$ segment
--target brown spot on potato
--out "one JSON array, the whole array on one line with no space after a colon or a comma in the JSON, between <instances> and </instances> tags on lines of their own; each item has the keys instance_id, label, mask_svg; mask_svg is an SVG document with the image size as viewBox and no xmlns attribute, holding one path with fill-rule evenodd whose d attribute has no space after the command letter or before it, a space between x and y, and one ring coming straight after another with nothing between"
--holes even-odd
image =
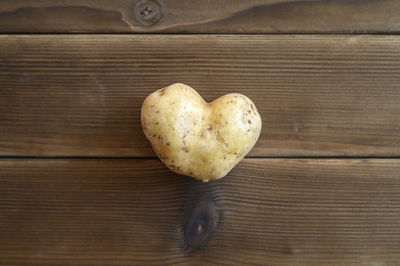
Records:
<instances>
[{"instance_id":1,"label":"brown spot on potato","mask_svg":"<svg viewBox=\"0 0 400 266\"><path fill-rule=\"evenodd\" d=\"M183 151L187 153L191 152L190 151L187 147L183 147L182 150Z\"/></svg>"},{"instance_id":2,"label":"brown spot on potato","mask_svg":"<svg viewBox=\"0 0 400 266\"><path fill-rule=\"evenodd\" d=\"M251 124L252 124L251 120L248 120L248 123Z\"/></svg>"},{"instance_id":3,"label":"brown spot on potato","mask_svg":"<svg viewBox=\"0 0 400 266\"><path fill-rule=\"evenodd\" d=\"M212 125L208 125L207 130L211 131L213 128L213 126Z\"/></svg>"},{"instance_id":4,"label":"brown spot on potato","mask_svg":"<svg viewBox=\"0 0 400 266\"><path fill-rule=\"evenodd\" d=\"M160 96L163 96L165 93L165 88L159 91Z\"/></svg>"}]
</instances>

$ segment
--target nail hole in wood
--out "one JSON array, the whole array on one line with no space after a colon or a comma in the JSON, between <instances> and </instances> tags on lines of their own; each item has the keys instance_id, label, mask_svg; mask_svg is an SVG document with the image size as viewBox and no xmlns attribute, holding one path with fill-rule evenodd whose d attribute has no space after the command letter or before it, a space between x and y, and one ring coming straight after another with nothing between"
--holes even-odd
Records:
<instances>
[{"instance_id":1,"label":"nail hole in wood","mask_svg":"<svg viewBox=\"0 0 400 266\"><path fill-rule=\"evenodd\" d=\"M136 2L134 10L134 14L137 21L139 22L144 26L148 26L153 25L159 21L162 17L162 10L161 6L157 1L153 0L140 0Z\"/></svg>"}]
</instances>

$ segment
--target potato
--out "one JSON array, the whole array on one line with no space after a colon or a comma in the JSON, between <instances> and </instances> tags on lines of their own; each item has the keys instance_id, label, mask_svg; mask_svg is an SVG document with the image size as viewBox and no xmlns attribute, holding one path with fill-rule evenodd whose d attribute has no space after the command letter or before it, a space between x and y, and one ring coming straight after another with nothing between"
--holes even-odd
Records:
<instances>
[{"instance_id":1,"label":"potato","mask_svg":"<svg viewBox=\"0 0 400 266\"><path fill-rule=\"evenodd\" d=\"M201 96L192 88L184 84L177 83L151 93L144 101L141 112L141 120L144 133L157 155L168 168L177 173L205 181L212 180L224 177L254 146L260 134L262 124L260 116L253 102L247 97L241 94L233 93L223 96L210 103L205 102Z\"/></svg>"}]
</instances>

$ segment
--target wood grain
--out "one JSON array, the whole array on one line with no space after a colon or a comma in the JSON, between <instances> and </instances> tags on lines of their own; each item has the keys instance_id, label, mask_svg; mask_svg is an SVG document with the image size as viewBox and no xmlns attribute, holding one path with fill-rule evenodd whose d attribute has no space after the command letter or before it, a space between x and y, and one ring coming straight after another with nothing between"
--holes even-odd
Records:
<instances>
[{"instance_id":1,"label":"wood grain","mask_svg":"<svg viewBox=\"0 0 400 266\"><path fill-rule=\"evenodd\" d=\"M95 159L43 160L39 159L33 160L0 160L0 261L6 265L57 265L61 263L73 265L105 265L171 264L200 265L208 263L218 265L246 264L297 265L395 265L400 259L400 196L400 164L398 159L246 159L225 178L206 184L174 174L162 166L158 160L124 159L99 160ZM221 217L214 235L206 247L197 251L184 250L182 242L182 225L186 207L191 204L195 190L200 188L215 196Z\"/></svg>"},{"instance_id":2,"label":"wood grain","mask_svg":"<svg viewBox=\"0 0 400 266\"><path fill-rule=\"evenodd\" d=\"M175 0L116 0L112 1L104 0L44 0L40 1L30 0L2 0L0 8L0 32L22 32L26 33L40 32L44 33L61 32L79 32L83 33L94 32L101 33L157 32L180 33L184 32L195 33L364 33L398 33L400 29L400 2L395 0L355 0L351 1L335 0L331 1L317 0L308 1L302 0L254 0L240 1L234 0L206 1L190 0L185 1ZM145 8L149 7L148 11L145 15Z\"/></svg>"},{"instance_id":3,"label":"wood grain","mask_svg":"<svg viewBox=\"0 0 400 266\"><path fill-rule=\"evenodd\" d=\"M249 156L400 156L400 36L374 36L250 35L116 35L112 37L105 35L0 35L0 156L155 156L143 134L140 123L140 110L142 102L149 93L175 82L181 82L193 86L208 101L230 92L242 93L253 99L263 119L263 128L259 141Z\"/></svg>"}]
</instances>

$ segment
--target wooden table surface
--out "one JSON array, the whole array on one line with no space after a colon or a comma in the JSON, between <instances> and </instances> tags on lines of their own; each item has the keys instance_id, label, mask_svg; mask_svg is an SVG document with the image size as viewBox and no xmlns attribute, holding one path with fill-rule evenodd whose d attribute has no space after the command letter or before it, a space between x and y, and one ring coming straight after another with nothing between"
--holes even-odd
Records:
<instances>
[{"instance_id":1,"label":"wooden table surface","mask_svg":"<svg viewBox=\"0 0 400 266\"><path fill-rule=\"evenodd\" d=\"M317 1L247 0L198 1L158 0L42 0L3 0L0 4L0 265L370 265L400 265L400 35L400 0ZM254 100L262 117L263 126L260 138L253 150L228 176L215 182L203 183L171 172L158 160L144 136L140 123L140 105L149 93L175 82L183 82L193 87L208 101L230 92L241 92ZM211 225L193 235L190 225L205 215Z\"/></svg>"}]
</instances>

